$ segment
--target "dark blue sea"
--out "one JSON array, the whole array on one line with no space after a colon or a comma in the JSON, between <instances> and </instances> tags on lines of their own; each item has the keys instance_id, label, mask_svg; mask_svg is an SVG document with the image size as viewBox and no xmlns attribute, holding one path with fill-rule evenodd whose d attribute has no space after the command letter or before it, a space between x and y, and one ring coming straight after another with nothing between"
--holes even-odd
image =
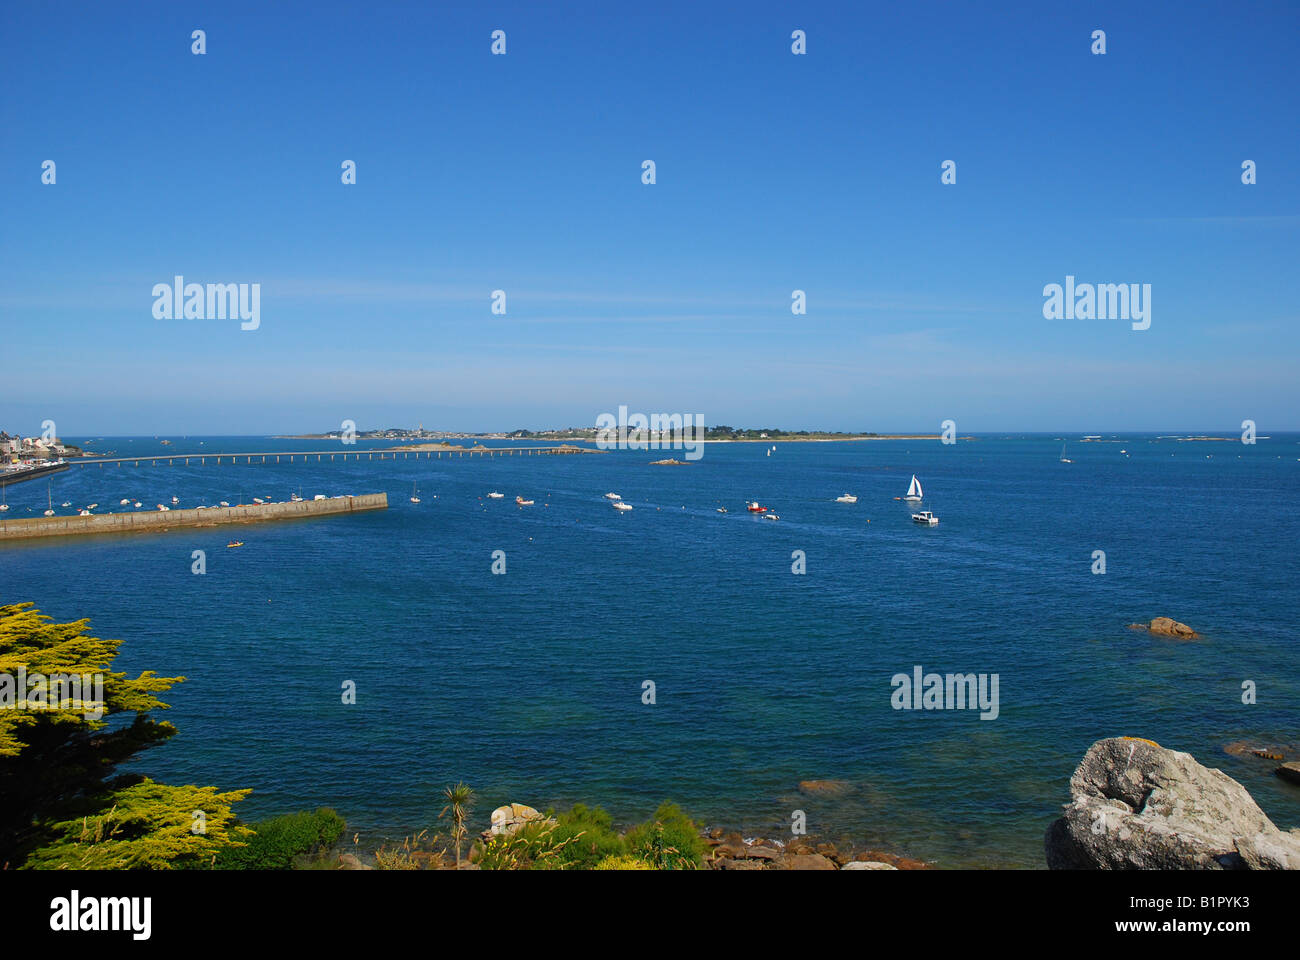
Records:
<instances>
[{"instance_id":1,"label":"dark blue sea","mask_svg":"<svg viewBox=\"0 0 1300 960\"><path fill-rule=\"evenodd\" d=\"M124 639L117 667L187 677L164 697L179 735L140 757L133 768L164 781L253 788L240 810L247 819L329 804L369 843L435 826L441 787L462 779L477 790L479 820L500 803L603 805L621 824L641 821L669 797L703 823L781 837L800 808L812 833L930 860L941 866L1043 866L1042 834L1068 796L1067 778L1094 739L1132 734L1184 751L1240 780L1280 827L1300 826L1300 790L1274 777L1271 762L1224 753L1233 740L1296 743L1300 704L1297 644L1300 436L1262 437L1255 445L1122 435L1081 443L1079 437L983 435L951 445L919 440L776 444L708 444L703 459L685 466L650 466L673 452L252 464L77 466L48 484L53 502L117 511L119 498L197 503L387 491L390 509L357 516L0 546L0 601L31 601L59 621L91 617L93 634ZM925 671L999 675L999 717L982 721L976 710L893 710L891 676ZM117 455L384 447L259 438L73 438ZM1127 628L1160 615L1192 624L1205 638L1181 644ZM48 496L45 480L9 487L10 518L41 514ZM901 497L915 472L940 526L917 527ZM837 796L804 796L797 785L807 779L845 780L852 789ZM780 514L774 523L744 512L751 497ZM619 514L602 495L613 490L635 509ZM191 573L192 550L206 550L207 574ZM341 703L342 683L356 683L357 705ZM807 574L792 574L793 551L804 551ZM655 681L656 704L642 704L643 681ZM506 552L506 574L490 572L496 550ZM1105 550L1106 573L1093 574L1093 551ZM1242 704L1245 680L1256 683L1257 703Z\"/></svg>"}]
</instances>

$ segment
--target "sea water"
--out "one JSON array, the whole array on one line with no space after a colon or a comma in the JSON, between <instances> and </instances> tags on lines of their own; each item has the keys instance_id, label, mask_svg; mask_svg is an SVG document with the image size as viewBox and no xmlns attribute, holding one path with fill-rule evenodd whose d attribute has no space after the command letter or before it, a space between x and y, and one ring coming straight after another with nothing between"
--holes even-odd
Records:
<instances>
[{"instance_id":1,"label":"sea water","mask_svg":"<svg viewBox=\"0 0 1300 960\"><path fill-rule=\"evenodd\" d=\"M162 781L254 789L238 809L247 820L328 804L371 846L435 825L442 786L462 779L477 791L479 820L501 803L604 805L622 825L646 819L662 799L674 799L701 823L782 838L801 809L812 834L931 860L941 866L1043 866L1042 834L1068 797L1068 776L1096 738L1131 734L1186 752L1240 780L1280 827L1300 826L1300 790L1274 777L1272 762L1223 752L1234 739L1295 742L1300 693L1296 646L1299 436L1192 443L1129 433L1087 443L1055 435L775 444L709 443L701 460L682 466L650 465L672 452L260 462L75 466L48 482L53 501L120 512L119 499L194 505L387 491L389 510L353 516L0 545L0 602L30 601L60 622L89 616L94 635L123 639L116 668L186 677L162 698L179 733L129 766ZM971 709L895 710L891 677L923 672L998 675L996 719ZM260 438L106 438L86 447L123 456L328 449L350 454L378 444ZM48 499L45 480L8 487L9 519L41 515ZM1178 643L1127 628L1160 615L1191 624L1204 639ZM901 498L915 472L940 525L917 526ZM837 794L800 794L800 780L844 780ZM775 523L745 512L752 498L781 516ZM635 508L616 512L602 495L612 490ZM194 574L193 551L204 550L206 573ZM1244 682L1254 682L1257 703L1243 703ZM521 454L528 444L494 441Z\"/></svg>"}]
</instances>

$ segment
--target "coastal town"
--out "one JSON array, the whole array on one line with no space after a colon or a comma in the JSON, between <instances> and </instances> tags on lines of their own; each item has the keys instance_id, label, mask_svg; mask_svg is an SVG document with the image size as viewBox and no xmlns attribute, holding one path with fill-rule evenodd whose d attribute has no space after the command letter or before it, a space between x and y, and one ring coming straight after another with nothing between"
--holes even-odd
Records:
<instances>
[{"instance_id":1,"label":"coastal town","mask_svg":"<svg viewBox=\"0 0 1300 960\"><path fill-rule=\"evenodd\" d=\"M84 456L82 449L77 446L63 443L56 437L10 435L4 431L0 431L0 487L67 469L67 459Z\"/></svg>"}]
</instances>

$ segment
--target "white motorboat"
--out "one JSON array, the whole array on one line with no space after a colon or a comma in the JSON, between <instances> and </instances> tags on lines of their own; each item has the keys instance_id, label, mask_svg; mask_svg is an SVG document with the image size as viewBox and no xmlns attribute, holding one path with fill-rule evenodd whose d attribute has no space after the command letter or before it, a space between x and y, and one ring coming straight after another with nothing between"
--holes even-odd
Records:
<instances>
[{"instance_id":1,"label":"white motorboat","mask_svg":"<svg viewBox=\"0 0 1300 960\"><path fill-rule=\"evenodd\" d=\"M613 509L620 511L629 511L633 509L632 505L620 501L612 502Z\"/></svg>"},{"instance_id":2,"label":"white motorboat","mask_svg":"<svg viewBox=\"0 0 1300 960\"><path fill-rule=\"evenodd\" d=\"M939 524L939 519L930 511L922 511L912 514L913 522L924 525L933 526Z\"/></svg>"},{"instance_id":3,"label":"white motorboat","mask_svg":"<svg viewBox=\"0 0 1300 960\"><path fill-rule=\"evenodd\" d=\"M855 503L859 500L857 496L846 493L843 495L836 498L836 502L843 503L848 503L850 504Z\"/></svg>"},{"instance_id":4,"label":"white motorboat","mask_svg":"<svg viewBox=\"0 0 1300 960\"><path fill-rule=\"evenodd\" d=\"M770 512L764 514L762 518L766 520L780 520L779 515Z\"/></svg>"},{"instance_id":5,"label":"white motorboat","mask_svg":"<svg viewBox=\"0 0 1300 960\"><path fill-rule=\"evenodd\" d=\"M516 496L516 503L521 506L528 505L533 505L534 501L530 499L526 500L520 496Z\"/></svg>"},{"instance_id":6,"label":"white motorboat","mask_svg":"<svg viewBox=\"0 0 1300 960\"><path fill-rule=\"evenodd\" d=\"M604 495L605 498L614 501L618 501L622 499L620 495L616 493L610 492Z\"/></svg>"},{"instance_id":7,"label":"white motorboat","mask_svg":"<svg viewBox=\"0 0 1300 960\"><path fill-rule=\"evenodd\" d=\"M912 475L910 484L907 492L903 500L909 502L921 502L923 498L923 494L922 487L916 476Z\"/></svg>"},{"instance_id":8,"label":"white motorboat","mask_svg":"<svg viewBox=\"0 0 1300 960\"><path fill-rule=\"evenodd\" d=\"M493 499L503 499L505 495L499 492L494 491L487 494L488 498Z\"/></svg>"}]
</instances>

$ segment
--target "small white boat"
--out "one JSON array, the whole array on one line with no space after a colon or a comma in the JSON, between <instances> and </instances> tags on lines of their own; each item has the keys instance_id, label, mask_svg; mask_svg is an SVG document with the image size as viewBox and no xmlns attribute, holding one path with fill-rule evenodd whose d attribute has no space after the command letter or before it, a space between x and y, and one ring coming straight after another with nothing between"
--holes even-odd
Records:
<instances>
[{"instance_id":1,"label":"small white boat","mask_svg":"<svg viewBox=\"0 0 1300 960\"><path fill-rule=\"evenodd\" d=\"M779 515L772 513L767 513L763 515L763 519L768 520L779 520Z\"/></svg>"},{"instance_id":2,"label":"small white boat","mask_svg":"<svg viewBox=\"0 0 1300 960\"><path fill-rule=\"evenodd\" d=\"M516 496L516 503L521 506L528 505L533 505L534 501L530 499L528 500L523 499L522 496Z\"/></svg>"},{"instance_id":3,"label":"small white boat","mask_svg":"<svg viewBox=\"0 0 1300 960\"><path fill-rule=\"evenodd\" d=\"M252 499L255 504L263 504L265 501L261 498L256 497Z\"/></svg>"},{"instance_id":4,"label":"small white boat","mask_svg":"<svg viewBox=\"0 0 1300 960\"><path fill-rule=\"evenodd\" d=\"M296 493L292 493L290 498L290 502L302 502L303 498L300 494Z\"/></svg>"},{"instance_id":5,"label":"small white boat","mask_svg":"<svg viewBox=\"0 0 1300 960\"><path fill-rule=\"evenodd\" d=\"M856 503L858 500L857 496L846 493L843 495L836 498L836 502L843 503L850 503L848 504Z\"/></svg>"},{"instance_id":6,"label":"small white boat","mask_svg":"<svg viewBox=\"0 0 1300 960\"><path fill-rule=\"evenodd\" d=\"M417 496L418 490L418 484L413 483L413 492L410 498L410 502L418 504L422 500Z\"/></svg>"},{"instance_id":7,"label":"small white boat","mask_svg":"<svg viewBox=\"0 0 1300 960\"><path fill-rule=\"evenodd\" d=\"M71 505L70 501L65 501L61 503L62 508L63 507L70 507Z\"/></svg>"},{"instance_id":8,"label":"small white boat","mask_svg":"<svg viewBox=\"0 0 1300 960\"><path fill-rule=\"evenodd\" d=\"M923 493L921 485L915 475L912 475L910 484L907 492L903 500L909 502L921 502L923 498Z\"/></svg>"},{"instance_id":9,"label":"small white boat","mask_svg":"<svg viewBox=\"0 0 1300 960\"><path fill-rule=\"evenodd\" d=\"M716 512L722 513L724 514L728 512L726 508L724 507L718 507L720 508L716 508Z\"/></svg>"},{"instance_id":10,"label":"small white boat","mask_svg":"<svg viewBox=\"0 0 1300 960\"><path fill-rule=\"evenodd\" d=\"M612 502L613 509L620 511L629 511L633 509L632 505L620 501Z\"/></svg>"},{"instance_id":11,"label":"small white boat","mask_svg":"<svg viewBox=\"0 0 1300 960\"><path fill-rule=\"evenodd\" d=\"M230 506L229 502L223 500L221 501L220 502L220 506L223 507L228 507Z\"/></svg>"},{"instance_id":12,"label":"small white boat","mask_svg":"<svg viewBox=\"0 0 1300 960\"><path fill-rule=\"evenodd\" d=\"M328 498L324 495L318 494L313 496L313 500L319 501L321 500L325 500Z\"/></svg>"},{"instance_id":13,"label":"small white boat","mask_svg":"<svg viewBox=\"0 0 1300 960\"><path fill-rule=\"evenodd\" d=\"M487 494L488 498L493 499L503 499L505 495L499 492L494 491Z\"/></svg>"},{"instance_id":14,"label":"small white boat","mask_svg":"<svg viewBox=\"0 0 1300 960\"><path fill-rule=\"evenodd\" d=\"M930 511L922 511L917 513L912 514L912 520L919 524L931 526L938 525L939 521L937 517Z\"/></svg>"},{"instance_id":15,"label":"small white boat","mask_svg":"<svg viewBox=\"0 0 1300 960\"><path fill-rule=\"evenodd\" d=\"M610 492L604 495L605 498L614 501L618 501L622 499L620 495Z\"/></svg>"},{"instance_id":16,"label":"small white boat","mask_svg":"<svg viewBox=\"0 0 1300 960\"><path fill-rule=\"evenodd\" d=\"M86 509L91 510L95 509L99 506L97 502L95 503L88 504Z\"/></svg>"},{"instance_id":17,"label":"small white boat","mask_svg":"<svg viewBox=\"0 0 1300 960\"><path fill-rule=\"evenodd\" d=\"M1067 444L1064 442L1059 460L1059 462L1064 463L1071 463L1073 461L1065 456L1066 448Z\"/></svg>"},{"instance_id":18,"label":"small white boat","mask_svg":"<svg viewBox=\"0 0 1300 960\"><path fill-rule=\"evenodd\" d=\"M53 516L55 512L52 508L43 512L44 516Z\"/></svg>"},{"instance_id":19,"label":"small white boat","mask_svg":"<svg viewBox=\"0 0 1300 960\"><path fill-rule=\"evenodd\" d=\"M169 511L171 509L167 505L160 503L156 505L158 511L165 512Z\"/></svg>"},{"instance_id":20,"label":"small white boat","mask_svg":"<svg viewBox=\"0 0 1300 960\"><path fill-rule=\"evenodd\" d=\"M143 504L139 501L134 501L133 503L133 507L139 509L142 505Z\"/></svg>"},{"instance_id":21,"label":"small white boat","mask_svg":"<svg viewBox=\"0 0 1300 960\"><path fill-rule=\"evenodd\" d=\"M88 516L92 515L91 510L82 508L78 513L79 516Z\"/></svg>"},{"instance_id":22,"label":"small white boat","mask_svg":"<svg viewBox=\"0 0 1300 960\"><path fill-rule=\"evenodd\" d=\"M119 501L119 505L127 505L131 502L128 498L124 498Z\"/></svg>"},{"instance_id":23,"label":"small white boat","mask_svg":"<svg viewBox=\"0 0 1300 960\"><path fill-rule=\"evenodd\" d=\"M178 497L174 496L171 499L171 503L174 505L179 503L180 502Z\"/></svg>"}]
</instances>

